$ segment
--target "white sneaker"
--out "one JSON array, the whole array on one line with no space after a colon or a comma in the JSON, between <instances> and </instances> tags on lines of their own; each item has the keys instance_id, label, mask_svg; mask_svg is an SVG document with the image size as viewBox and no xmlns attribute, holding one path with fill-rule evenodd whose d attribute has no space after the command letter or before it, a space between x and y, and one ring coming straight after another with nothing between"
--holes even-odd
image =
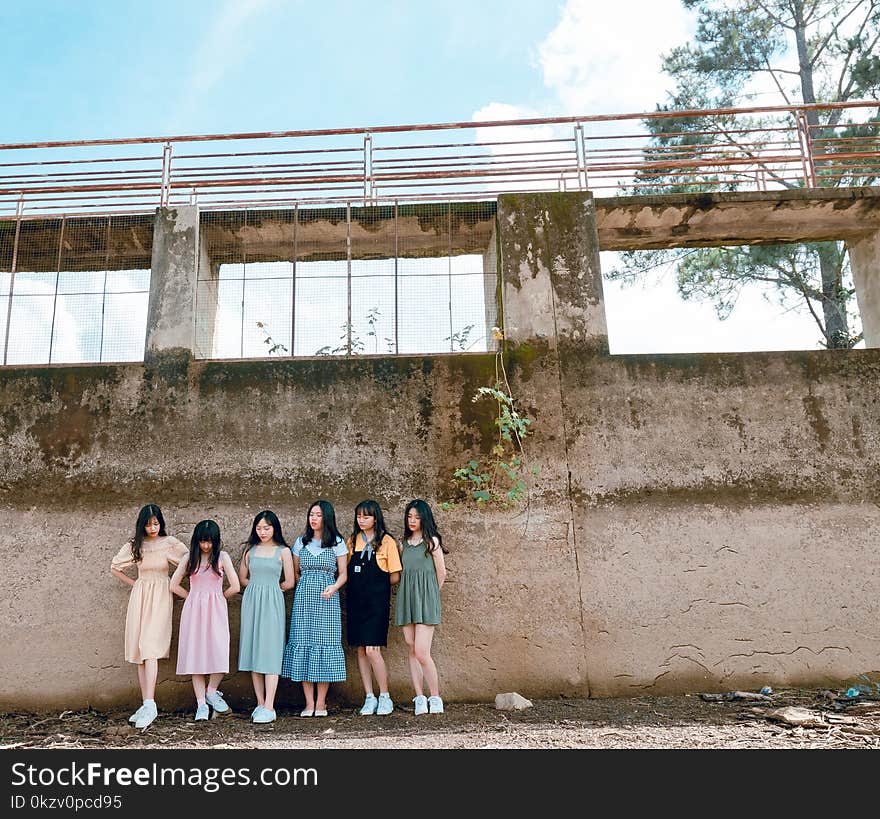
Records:
<instances>
[{"instance_id":1,"label":"white sneaker","mask_svg":"<svg viewBox=\"0 0 880 819\"><path fill-rule=\"evenodd\" d=\"M150 725L158 716L157 707L154 702L151 703L145 703L142 707L143 711L136 721L134 726L139 729L144 729Z\"/></svg>"},{"instance_id":2,"label":"white sneaker","mask_svg":"<svg viewBox=\"0 0 880 819\"><path fill-rule=\"evenodd\" d=\"M145 706L143 704L127 719L131 723L136 723L139 718L143 714Z\"/></svg>"},{"instance_id":3,"label":"white sneaker","mask_svg":"<svg viewBox=\"0 0 880 819\"><path fill-rule=\"evenodd\" d=\"M429 713L434 714L444 713L444 707L443 702L440 696L432 696L428 698L428 707Z\"/></svg>"},{"instance_id":4,"label":"white sneaker","mask_svg":"<svg viewBox=\"0 0 880 819\"><path fill-rule=\"evenodd\" d=\"M209 707L207 703L198 704L194 719L196 721L208 720L210 715Z\"/></svg>"},{"instance_id":5,"label":"white sneaker","mask_svg":"<svg viewBox=\"0 0 880 819\"><path fill-rule=\"evenodd\" d=\"M252 719L253 723L261 724L270 723L276 720L276 710L269 710L264 707L260 706L258 711L254 715Z\"/></svg>"},{"instance_id":6,"label":"white sneaker","mask_svg":"<svg viewBox=\"0 0 880 819\"><path fill-rule=\"evenodd\" d=\"M221 692L219 691L210 692L206 693L206 702L218 713L225 713L230 710L230 706L225 701Z\"/></svg>"},{"instance_id":7,"label":"white sneaker","mask_svg":"<svg viewBox=\"0 0 880 819\"><path fill-rule=\"evenodd\" d=\"M394 706L389 694L387 693L380 693L378 700L376 712L377 715L387 715L392 713Z\"/></svg>"},{"instance_id":8,"label":"white sneaker","mask_svg":"<svg viewBox=\"0 0 880 819\"><path fill-rule=\"evenodd\" d=\"M377 713L378 701L374 694L370 693L366 695L364 704L358 713L361 715L372 715Z\"/></svg>"},{"instance_id":9,"label":"white sneaker","mask_svg":"<svg viewBox=\"0 0 880 819\"><path fill-rule=\"evenodd\" d=\"M413 698L413 701L415 705L414 712L416 716L428 713L428 699L423 695L419 695Z\"/></svg>"}]
</instances>

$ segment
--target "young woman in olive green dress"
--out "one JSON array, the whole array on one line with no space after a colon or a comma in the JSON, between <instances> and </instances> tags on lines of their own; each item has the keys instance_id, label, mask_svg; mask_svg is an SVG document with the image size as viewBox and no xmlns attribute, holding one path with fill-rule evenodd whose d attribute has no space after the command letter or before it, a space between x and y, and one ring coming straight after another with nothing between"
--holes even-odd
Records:
<instances>
[{"instance_id":1,"label":"young woman in olive green dress","mask_svg":"<svg viewBox=\"0 0 880 819\"><path fill-rule=\"evenodd\" d=\"M439 692L439 681L436 666L431 656L431 646L435 626L441 622L440 592L447 575L444 556L448 551L444 547L430 507L424 500L414 499L407 505L404 517L404 534L401 549L402 574L395 607L395 624L402 627L409 652L409 664L415 692L415 715L443 713L444 707ZM424 697L424 685L428 686L430 697Z\"/></svg>"}]
</instances>

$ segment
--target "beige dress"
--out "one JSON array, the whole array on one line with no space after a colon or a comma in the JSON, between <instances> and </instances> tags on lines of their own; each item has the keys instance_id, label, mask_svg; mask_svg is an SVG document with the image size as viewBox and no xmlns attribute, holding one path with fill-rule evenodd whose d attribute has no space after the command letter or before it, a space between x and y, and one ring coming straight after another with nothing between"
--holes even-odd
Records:
<instances>
[{"instance_id":1,"label":"beige dress","mask_svg":"<svg viewBox=\"0 0 880 819\"><path fill-rule=\"evenodd\" d=\"M112 560L111 569L123 570L135 564L138 568L138 576L131 590L126 616L125 631L125 661L138 664L147 659L157 659L169 657L172 632L173 597L170 590L169 565L174 566L187 558L189 549L174 536L163 536L153 543L145 541L142 548L142 560L136 564L132 556L130 543L126 543Z\"/></svg>"}]
</instances>

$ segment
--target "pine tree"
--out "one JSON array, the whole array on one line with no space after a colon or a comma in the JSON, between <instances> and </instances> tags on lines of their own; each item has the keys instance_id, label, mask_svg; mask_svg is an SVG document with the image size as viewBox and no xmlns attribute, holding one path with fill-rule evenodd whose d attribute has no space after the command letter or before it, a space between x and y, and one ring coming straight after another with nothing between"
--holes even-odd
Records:
<instances>
[{"instance_id":1,"label":"pine tree","mask_svg":"<svg viewBox=\"0 0 880 819\"><path fill-rule=\"evenodd\" d=\"M760 105L828 103L877 98L880 83L880 6L879 0L682 0L685 7L699 14L695 40L664 55L663 68L677 82L669 103L656 107L658 112L737 107L754 101L755 86L765 77L779 98L772 102L762 95ZM610 277L630 281L667 262L677 261L678 289L683 297L712 300L721 319L729 315L742 288L753 282L772 283L783 305L798 299L806 303L822 334L822 344L828 348L849 348L862 337L851 331L847 308L854 294L844 245L838 241L810 244L631 252L621 254L621 264ZM653 158L693 156L734 128L732 114L701 117L662 117L645 121L653 136L646 155ZM804 111L814 146L821 145L821 153L833 153L840 137L848 137L847 152L877 149L880 106L867 123L847 120L843 109ZM691 172L656 168L639 173L632 192L643 193L735 188L735 184ZM815 168L816 184L823 186L877 184L880 168L857 158L835 161L834 175L820 161ZM754 116L746 127L766 131L768 141L781 123L779 118ZM766 176L771 186L791 188L803 184L784 178L768 167ZM735 128L742 128L745 122L739 117Z\"/></svg>"}]
</instances>

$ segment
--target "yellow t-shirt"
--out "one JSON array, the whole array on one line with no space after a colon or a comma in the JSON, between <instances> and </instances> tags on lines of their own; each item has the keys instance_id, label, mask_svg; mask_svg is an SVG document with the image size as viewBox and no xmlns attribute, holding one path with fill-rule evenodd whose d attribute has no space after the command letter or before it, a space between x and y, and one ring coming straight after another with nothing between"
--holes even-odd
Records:
<instances>
[{"instance_id":1,"label":"yellow t-shirt","mask_svg":"<svg viewBox=\"0 0 880 819\"><path fill-rule=\"evenodd\" d=\"M396 542L390 535L386 534L378 548L374 549L378 568L387 573L402 572L402 567ZM352 542L351 538L347 541L348 555L349 562L354 552L359 552L363 551L364 545L363 537L358 536L354 550L352 547Z\"/></svg>"}]
</instances>

